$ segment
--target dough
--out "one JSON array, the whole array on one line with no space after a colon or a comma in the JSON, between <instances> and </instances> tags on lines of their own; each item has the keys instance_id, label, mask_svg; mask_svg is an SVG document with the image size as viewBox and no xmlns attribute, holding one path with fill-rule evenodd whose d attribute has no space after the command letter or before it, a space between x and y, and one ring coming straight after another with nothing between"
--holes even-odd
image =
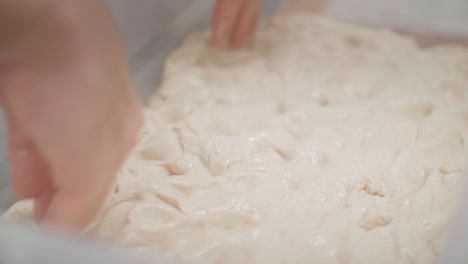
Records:
<instances>
[{"instance_id":1,"label":"dough","mask_svg":"<svg viewBox=\"0 0 468 264\"><path fill-rule=\"evenodd\" d=\"M468 126L468 50L458 46L443 46L427 49L420 49L414 40L383 30L368 29L302 13L276 15L258 31L254 49L241 51L217 51L207 46L207 33L193 35L167 60L163 84L152 99L146 112L147 123L137 147L120 172L115 187L100 215L89 228L88 232L119 247L127 248L140 255L170 255L203 263L433 263L440 251L458 195L466 149ZM28 210L12 208L11 214L23 214Z\"/></svg>"}]
</instances>

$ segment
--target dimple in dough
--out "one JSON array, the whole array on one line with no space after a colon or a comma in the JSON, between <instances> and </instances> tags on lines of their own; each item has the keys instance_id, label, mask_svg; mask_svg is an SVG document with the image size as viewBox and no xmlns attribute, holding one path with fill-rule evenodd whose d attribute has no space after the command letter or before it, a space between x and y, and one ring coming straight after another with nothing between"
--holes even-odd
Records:
<instances>
[{"instance_id":1,"label":"dimple in dough","mask_svg":"<svg viewBox=\"0 0 468 264\"><path fill-rule=\"evenodd\" d=\"M207 33L193 35L167 61L162 86L153 97L146 112L146 125L138 145L119 174L116 185L100 215L87 231L98 237L141 255L167 256L204 263L432 263L440 252L459 191L468 129L468 50L455 46L443 46L421 50L413 40L386 31L363 28L306 14L294 13L275 16L258 31L254 49L239 51L217 51L207 46ZM29 211L20 204L9 212L16 215Z\"/></svg>"}]
</instances>

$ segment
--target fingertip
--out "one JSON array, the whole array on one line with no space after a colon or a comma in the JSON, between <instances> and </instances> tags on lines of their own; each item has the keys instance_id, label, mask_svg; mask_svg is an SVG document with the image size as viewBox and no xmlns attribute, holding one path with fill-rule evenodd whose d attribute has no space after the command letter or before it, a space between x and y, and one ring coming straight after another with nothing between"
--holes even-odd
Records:
<instances>
[{"instance_id":1,"label":"fingertip","mask_svg":"<svg viewBox=\"0 0 468 264\"><path fill-rule=\"evenodd\" d=\"M35 149L28 147L24 147L12 146L10 152L10 166L14 191L16 196L23 199L29 198L33 198L45 192L50 186L50 180L47 176L47 171L45 163Z\"/></svg>"},{"instance_id":2,"label":"fingertip","mask_svg":"<svg viewBox=\"0 0 468 264\"><path fill-rule=\"evenodd\" d=\"M34 216L37 220L42 221L42 220L46 215L51 202L53 197L54 197L55 191L51 190L51 191L45 193L39 196L34 199Z\"/></svg>"},{"instance_id":3,"label":"fingertip","mask_svg":"<svg viewBox=\"0 0 468 264\"><path fill-rule=\"evenodd\" d=\"M226 25L222 22L216 22L213 27L212 30L211 45L215 47L215 48L219 48L224 49L222 48L227 48L229 44L229 37L226 33Z\"/></svg>"},{"instance_id":4,"label":"fingertip","mask_svg":"<svg viewBox=\"0 0 468 264\"><path fill-rule=\"evenodd\" d=\"M232 43L232 48L237 49L242 49L246 47L247 45L249 36L246 34L242 33L239 37L239 35L235 35L237 36L233 38Z\"/></svg>"},{"instance_id":5,"label":"fingertip","mask_svg":"<svg viewBox=\"0 0 468 264\"><path fill-rule=\"evenodd\" d=\"M237 17L243 1L239 0L218 0L215 9L214 15L212 21L212 28L211 45L217 48L221 48L222 49L227 48L230 46L234 28Z\"/></svg>"},{"instance_id":6,"label":"fingertip","mask_svg":"<svg viewBox=\"0 0 468 264\"><path fill-rule=\"evenodd\" d=\"M232 48L237 49L242 49L247 47L249 41L246 39L249 37L240 37L242 38L237 38L233 40L232 44Z\"/></svg>"},{"instance_id":7,"label":"fingertip","mask_svg":"<svg viewBox=\"0 0 468 264\"><path fill-rule=\"evenodd\" d=\"M102 201L93 201L89 199L88 194L85 192L80 195L74 195L58 191L51 200L48 210L44 217L44 222L48 225L66 232L78 232L85 228L92 220L97 213L101 205Z\"/></svg>"},{"instance_id":8,"label":"fingertip","mask_svg":"<svg viewBox=\"0 0 468 264\"><path fill-rule=\"evenodd\" d=\"M234 31L232 42L232 46L237 49L244 48L252 41L252 38L256 28L259 15L260 15L261 4L261 0L251 0L253 1L246 0L243 5L239 16L237 19L237 25Z\"/></svg>"}]
</instances>

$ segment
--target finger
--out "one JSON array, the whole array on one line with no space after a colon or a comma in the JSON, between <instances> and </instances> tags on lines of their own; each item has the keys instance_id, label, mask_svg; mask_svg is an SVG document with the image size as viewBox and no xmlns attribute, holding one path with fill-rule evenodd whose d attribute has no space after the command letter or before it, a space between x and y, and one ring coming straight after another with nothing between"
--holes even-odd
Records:
<instances>
[{"instance_id":1,"label":"finger","mask_svg":"<svg viewBox=\"0 0 468 264\"><path fill-rule=\"evenodd\" d=\"M45 192L41 195L37 196L34 201L34 217L39 220L42 220L46 215L51 203L53 198L55 195L55 190L51 189L49 191Z\"/></svg>"},{"instance_id":2,"label":"finger","mask_svg":"<svg viewBox=\"0 0 468 264\"><path fill-rule=\"evenodd\" d=\"M94 142L87 143L80 141L83 148L72 143L74 142L63 142L52 155L48 156L48 160L51 165L54 184L56 191L51 200L45 199L37 202L42 208L46 208L46 212L44 215L44 220L46 224L68 231L78 231L85 227L93 218L98 212L108 192L118 168L111 164L121 161L116 159L113 153L106 152L107 150L119 152L107 144L101 136L102 143ZM43 209L38 208L38 213L43 212Z\"/></svg>"},{"instance_id":3,"label":"finger","mask_svg":"<svg viewBox=\"0 0 468 264\"><path fill-rule=\"evenodd\" d=\"M12 178L13 185L15 194L20 198L33 198L45 192L50 187L51 183L48 175L47 166L36 149L25 136L23 136L20 129L19 129L14 121L13 117L9 116L9 155Z\"/></svg>"},{"instance_id":4,"label":"finger","mask_svg":"<svg viewBox=\"0 0 468 264\"><path fill-rule=\"evenodd\" d=\"M229 47L236 20L237 17L243 2L242 0L218 0L215 9L215 11L212 23L212 34L211 43L214 47L221 48L225 48Z\"/></svg>"},{"instance_id":5,"label":"finger","mask_svg":"<svg viewBox=\"0 0 468 264\"><path fill-rule=\"evenodd\" d=\"M49 189L51 184L50 180L47 176L47 170L44 163L36 151L32 148L26 148L22 149L11 149L10 160L12 175L12 180L15 194L21 199L37 197Z\"/></svg>"},{"instance_id":6,"label":"finger","mask_svg":"<svg viewBox=\"0 0 468 264\"><path fill-rule=\"evenodd\" d=\"M84 135L77 137L72 137L60 142L44 139L48 144L44 145L53 176L56 192L51 201L44 219L45 223L67 231L78 231L85 227L97 214L102 205L116 175L131 146L130 138L121 134L127 132L120 126L115 125L116 120L120 120L121 115L110 117L102 123L102 127L92 131L89 137ZM112 128L121 128L115 130Z\"/></svg>"},{"instance_id":7,"label":"finger","mask_svg":"<svg viewBox=\"0 0 468 264\"><path fill-rule=\"evenodd\" d=\"M258 20L260 15L260 11L261 7L260 6L257 12L257 16L256 14L255 17L252 21L251 25L249 27L249 34L248 34L251 39L252 37L255 33L258 25Z\"/></svg>"},{"instance_id":8,"label":"finger","mask_svg":"<svg viewBox=\"0 0 468 264\"><path fill-rule=\"evenodd\" d=\"M100 198L96 198L93 194L89 195L76 192L77 193L72 193L64 191L58 191L49 202L47 212L44 217L44 221L49 225L62 229L64 231L77 231L83 229L92 220L99 210L101 205L100 201L104 199L104 197Z\"/></svg>"},{"instance_id":9,"label":"finger","mask_svg":"<svg viewBox=\"0 0 468 264\"><path fill-rule=\"evenodd\" d=\"M243 4L242 8L236 21L236 26L234 30L232 41L232 46L235 48L244 48L248 43L256 27L257 22L260 11L261 5L261 0L245 0Z\"/></svg>"}]
</instances>

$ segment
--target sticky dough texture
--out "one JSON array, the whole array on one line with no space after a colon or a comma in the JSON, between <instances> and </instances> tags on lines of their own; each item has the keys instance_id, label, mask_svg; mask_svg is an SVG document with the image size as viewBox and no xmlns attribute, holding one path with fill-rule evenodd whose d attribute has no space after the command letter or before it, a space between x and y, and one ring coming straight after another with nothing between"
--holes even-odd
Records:
<instances>
[{"instance_id":1,"label":"sticky dough texture","mask_svg":"<svg viewBox=\"0 0 468 264\"><path fill-rule=\"evenodd\" d=\"M246 51L217 51L207 46L207 33L193 35L168 59L162 85L153 97L146 112L147 123L138 145L119 174L116 185L99 217L90 227L89 232L120 247L129 248L142 255L166 254L204 263L432 263L439 252L455 205L462 173L468 127L468 50L453 45L421 50L413 40L386 31L363 28L306 14L295 13L278 15L265 24L258 33L254 49Z\"/></svg>"}]
</instances>

